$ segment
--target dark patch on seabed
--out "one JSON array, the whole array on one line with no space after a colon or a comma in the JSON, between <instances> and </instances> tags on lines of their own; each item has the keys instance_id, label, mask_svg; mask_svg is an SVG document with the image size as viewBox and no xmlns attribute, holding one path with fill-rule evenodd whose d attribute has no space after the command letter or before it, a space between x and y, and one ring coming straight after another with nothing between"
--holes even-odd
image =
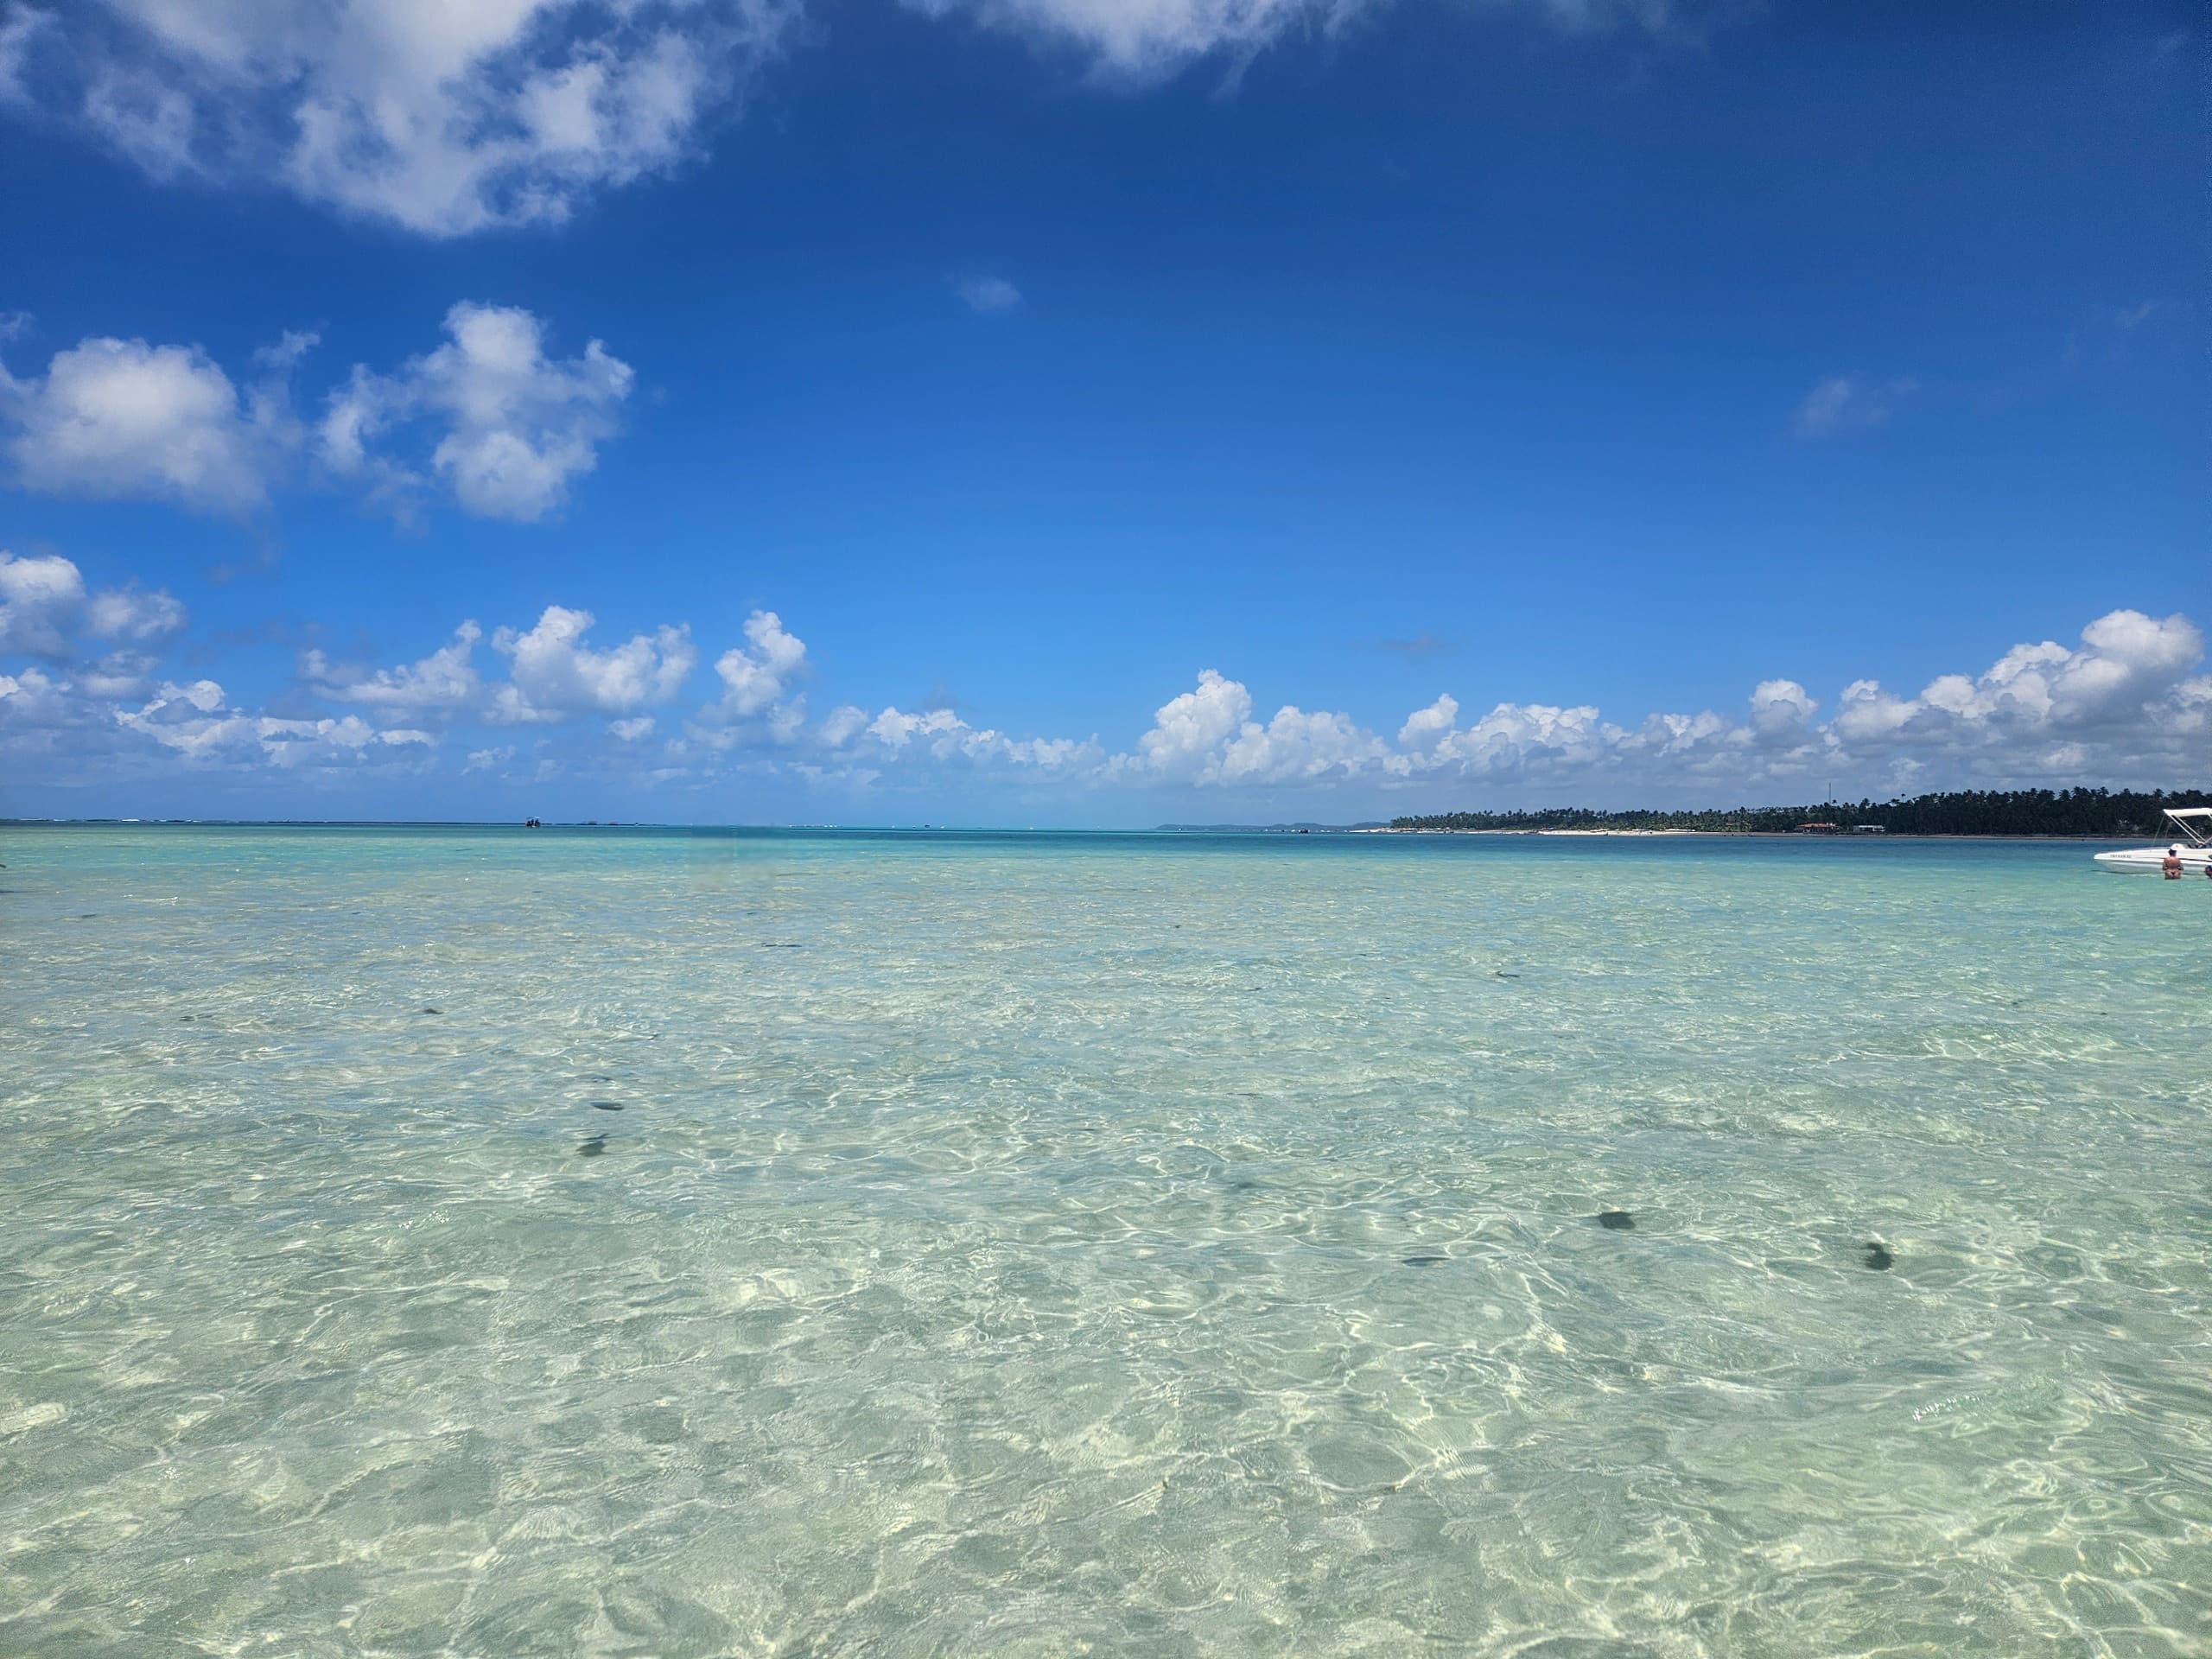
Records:
<instances>
[{"instance_id":1,"label":"dark patch on seabed","mask_svg":"<svg viewBox=\"0 0 2212 1659\"><path fill-rule=\"evenodd\" d=\"M595 1099L588 1103L591 1108L604 1111L619 1112L624 1109L623 1103L615 1101L599 1099Z\"/></svg>"},{"instance_id":2,"label":"dark patch on seabed","mask_svg":"<svg viewBox=\"0 0 2212 1659\"><path fill-rule=\"evenodd\" d=\"M599 1157L606 1152L607 1137L606 1134L602 1133L589 1137L582 1142L577 1149L577 1155L587 1158Z\"/></svg>"},{"instance_id":3,"label":"dark patch on seabed","mask_svg":"<svg viewBox=\"0 0 2212 1659\"><path fill-rule=\"evenodd\" d=\"M1420 1268L1433 1267L1445 1262L1450 1258L1439 1255L1409 1255L1402 1259L1404 1265Z\"/></svg>"},{"instance_id":4,"label":"dark patch on seabed","mask_svg":"<svg viewBox=\"0 0 2212 1659\"><path fill-rule=\"evenodd\" d=\"M1864 1265L1875 1271L1887 1271L1893 1266L1894 1257L1881 1243L1870 1241L1862 1246Z\"/></svg>"},{"instance_id":5,"label":"dark patch on seabed","mask_svg":"<svg viewBox=\"0 0 2212 1659\"><path fill-rule=\"evenodd\" d=\"M1599 1213L1596 1218L1600 1227L1611 1230L1634 1230L1636 1224L1633 1216L1629 1212L1619 1211L1606 1211Z\"/></svg>"},{"instance_id":6,"label":"dark patch on seabed","mask_svg":"<svg viewBox=\"0 0 2212 1659\"><path fill-rule=\"evenodd\" d=\"M421 1009L421 1013L427 1015L442 1015L442 1010L437 1007L426 1005Z\"/></svg>"}]
</instances>

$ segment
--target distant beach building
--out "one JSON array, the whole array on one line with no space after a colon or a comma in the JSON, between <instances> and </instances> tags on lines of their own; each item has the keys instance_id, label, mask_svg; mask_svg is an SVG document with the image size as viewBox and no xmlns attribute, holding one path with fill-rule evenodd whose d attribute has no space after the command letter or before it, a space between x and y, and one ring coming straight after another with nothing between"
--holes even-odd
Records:
<instances>
[{"instance_id":1,"label":"distant beach building","mask_svg":"<svg viewBox=\"0 0 2212 1659\"><path fill-rule=\"evenodd\" d=\"M1840 826L1832 822L1810 822L1800 823L1796 827L1798 833L1839 833Z\"/></svg>"},{"instance_id":2,"label":"distant beach building","mask_svg":"<svg viewBox=\"0 0 2212 1659\"><path fill-rule=\"evenodd\" d=\"M1885 825L1879 823L1862 823L1853 826L1853 834L1886 834Z\"/></svg>"}]
</instances>

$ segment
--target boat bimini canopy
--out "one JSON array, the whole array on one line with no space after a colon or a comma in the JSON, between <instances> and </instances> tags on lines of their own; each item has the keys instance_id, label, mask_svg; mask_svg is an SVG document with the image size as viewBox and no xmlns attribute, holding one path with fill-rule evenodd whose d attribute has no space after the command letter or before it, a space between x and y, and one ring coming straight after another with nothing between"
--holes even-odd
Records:
<instances>
[{"instance_id":1,"label":"boat bimini canopy","mask_svg":"<svg viewBox=\"0 0 2212 1659\"><path fill-rule=\"evenodd\" d=\"M2212 806L2165 809L2164 816L2192 847L2212 846Z\"/></svg>"}]
</instances>

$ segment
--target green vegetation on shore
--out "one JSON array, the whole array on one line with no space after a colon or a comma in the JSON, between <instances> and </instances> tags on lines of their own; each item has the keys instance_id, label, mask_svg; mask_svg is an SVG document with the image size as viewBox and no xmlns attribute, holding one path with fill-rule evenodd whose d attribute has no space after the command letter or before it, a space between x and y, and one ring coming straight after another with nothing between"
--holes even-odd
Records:
<instances>
[{"instance_id":1,"label":"green vegetation on shore","mask_svg":"<svg viewBox=\"0 0 2212 1659\"><path fill-rule=\"evenodd\" d=\"M1914 835L2062 836L2120 838L2155 836L2164 832L2164 810L2170 807L2212 804L2212 791L2144 791L2080 788L2063 791L2044 790L1950 791L1886 801L1830 802L1805 805L1675 810L1562 808L1535 810L1463 811L1396 817L1390 827L1400 830L1499 831L1548 830L1685 830L1719 833L1788 833L1813 823L1846 830L1876 824L1890 834Z\"/></svg>"}]
</instances>

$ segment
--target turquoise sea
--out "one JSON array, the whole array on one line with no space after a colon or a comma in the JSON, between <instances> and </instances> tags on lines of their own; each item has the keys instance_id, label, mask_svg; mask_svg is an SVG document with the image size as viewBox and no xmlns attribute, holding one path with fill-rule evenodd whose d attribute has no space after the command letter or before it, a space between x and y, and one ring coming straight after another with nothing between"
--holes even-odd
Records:
<instances>
[{"instance_id":1,"label":"turquoise sea","mask_svg":"<svg viewBox=\"0 0 2212 1659\"><path fill-rule=\"evenodd\" d=\"M2205 1655L2212 1645L2212 885L2103 874L2075 843L144 827L0 828L0 1655Z\"/></svg>"}]
</instances>

